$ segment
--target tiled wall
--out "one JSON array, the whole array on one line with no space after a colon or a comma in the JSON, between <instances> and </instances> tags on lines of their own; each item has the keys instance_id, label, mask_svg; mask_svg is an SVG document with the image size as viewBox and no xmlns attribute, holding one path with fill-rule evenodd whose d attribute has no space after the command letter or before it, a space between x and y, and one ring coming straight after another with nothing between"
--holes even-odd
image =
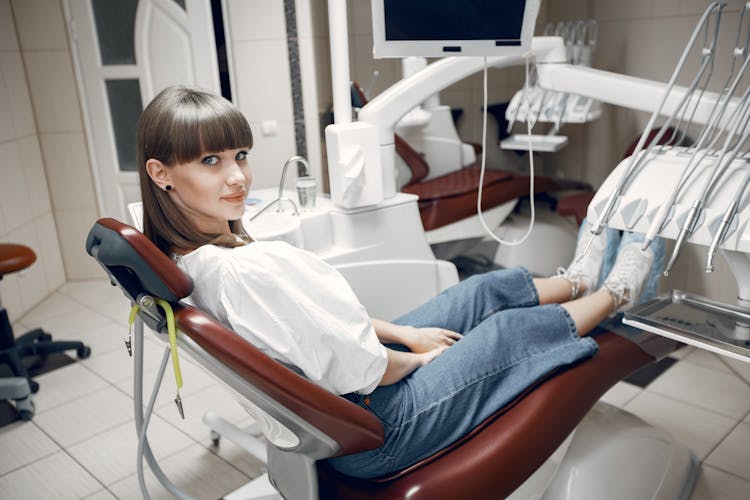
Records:
<instances>
[{"instance_id":1,"label":"tiled wall","mask_svg":"<svg viewBox=\"0 0 750 500\"><path fill-rule=\"evenodd\" d=\"M27 75L35 121L48 183L53 215L58 228L59 241L65 273L68 280L76 280L102 277L101 270L82 248L86 235L99 213L75 77L61 0L12 0L13 12Z\"/></svg>"},{"instance_id":2,"label":"tiled wall","mask_svg":"<svg viewBox=\"0 0 750 500\"><path fill-rule=\"evenodd\" d=\"M278 186L282 167L285 161L296 153L289 64L283 0L229 0L227 16L230 26L233 66L234 64L235 92L234 101L250 122L254 135L254 145L251 155L254 188L273 187ZM263 121L268 125L275 125L275 132L267 134L263 132ZM287 177L288 185L293 186L294 174Z\"/></svg>"},{"instance_id":3,"label":"tiled wall","mask_svg":"<svg viewBox=\"0 0 750 500\"><path fill-rule=\"evenodd\" d=\"M29 72L28 61L29 53L37 47L27 25L15 25L14 16L25 11L24 2L14 2L12 8L9 0L0 0L0 242L24 244L34 249L37 255L37 262L24 272L7 275L0 283L0 296L13 321L66 281L58 238L58 232L48 189L48 178L45 172L37 127L34 116L27 77ZM62 156L57 148L55 156Z\"/></svg>"}]
</instances>

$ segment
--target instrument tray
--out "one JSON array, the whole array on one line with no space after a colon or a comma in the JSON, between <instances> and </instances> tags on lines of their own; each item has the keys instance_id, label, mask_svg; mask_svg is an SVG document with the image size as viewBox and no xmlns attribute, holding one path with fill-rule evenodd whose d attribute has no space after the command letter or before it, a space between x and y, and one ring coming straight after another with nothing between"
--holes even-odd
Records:
<instances>
[{"instance_id":1,"label":"instrument tray","mask_svg":"<svg viewBox=\"0 0 750 500\"><path fill-rule=\"evenodd\" d=\"M746 362L750 363L750 310L677 290L673 290L667 296L663 296L643 304L626 313L623 320L624 324L638 328Z\"/></svg>"}]
</instances>

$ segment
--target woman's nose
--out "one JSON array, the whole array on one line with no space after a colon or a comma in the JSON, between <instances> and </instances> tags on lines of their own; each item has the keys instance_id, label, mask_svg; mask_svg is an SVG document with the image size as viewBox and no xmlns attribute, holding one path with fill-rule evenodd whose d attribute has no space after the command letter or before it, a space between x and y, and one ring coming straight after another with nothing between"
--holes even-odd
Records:
<instances>
[{"instance_id":1,"label":"woman's nose","mask_svg":"<svg viewBox=\"0 0 750 500\"><path fill-rule=\"evenodd\" d=\"M245 185L248 176L246 174L239 165L235 162L232 167L229 175L226 182L230 185Z\"/></svg>"}]
</instances>

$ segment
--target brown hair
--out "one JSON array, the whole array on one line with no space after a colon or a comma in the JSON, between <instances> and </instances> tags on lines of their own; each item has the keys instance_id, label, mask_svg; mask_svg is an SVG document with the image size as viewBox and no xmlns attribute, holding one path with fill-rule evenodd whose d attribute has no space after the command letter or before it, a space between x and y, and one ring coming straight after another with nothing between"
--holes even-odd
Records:
<instances>
[{"instance_id":1,"label":"brown hair","mask_svg":"<svg viewBox=\"0 0 750 500\"><path fill-rule=\"evenodd\" d=\"M236 238L235 234L245 241L250 241L242 226L241 219L228 222L232 235L206 234L199 231L191 225L165 191L159 188L146 172L146 163L151 157L168 166L191 162L206 152L215 152L244 147L252 147L253 141L251 129L245 117L228 101L222 97L197 89L180 86L171 86L161 91L147 106L140 117L137 129L137 153L141 194L143 205L143 233L168 255L177 250L191 250L208 243L232 248L246 244Z\"/></svg>"}]
</instances>

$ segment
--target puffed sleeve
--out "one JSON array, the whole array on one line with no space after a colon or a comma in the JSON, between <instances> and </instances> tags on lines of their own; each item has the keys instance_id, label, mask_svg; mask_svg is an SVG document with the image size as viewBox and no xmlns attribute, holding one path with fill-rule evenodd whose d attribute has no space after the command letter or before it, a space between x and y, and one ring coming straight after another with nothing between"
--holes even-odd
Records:
<instances>
[{"instance_id":1,"label":"puffed sleeve","mask_svg":"<svg viewBox=\"0 0 750 500\"><path fill-rule=\"evenodd\" d=\"M366 310L359 302L346 281L337 271L313 254L280 242L256 242L247 246L233 250L220 268L218 292L218 314L224 317L232 329L275 359L295 366L309 379L324 388L338 394L354 392L369 393L376 388L386 370L387 356L385 348L378 340Z\"/></svg>"}]
</instances>

